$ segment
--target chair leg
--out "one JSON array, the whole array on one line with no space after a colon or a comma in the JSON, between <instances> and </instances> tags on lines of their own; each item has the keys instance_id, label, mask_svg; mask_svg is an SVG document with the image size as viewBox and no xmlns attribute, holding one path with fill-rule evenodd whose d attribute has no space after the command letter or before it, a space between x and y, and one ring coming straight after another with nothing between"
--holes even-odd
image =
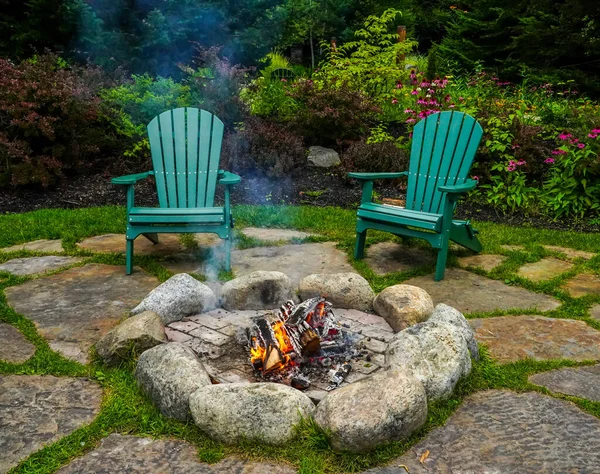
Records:
<instances>
[{"instance_id":1,"label":"chair leg","mask_svg":"<svg viewBox=\"0 0 600 474\"><path fill-rule=\"evenodd\" d=\"M132 239L127 239L126 242L126 274L128 275L132 274L133 270L133 262L134 244L134 240Z\"/></svg>"},{"instance_id":2,"label":"chair leg","mask_svg":"<svg viewBox=\"0 0 600 474\"><path fill-rule=\"evenodd\" d=\"M364 256L364 251L366 239L366 236L367 230L364 230L364 231L356 233L356 241L354 255L355 259L362 259Z\"/></svg>"},{"instance_id":3,"label":"chair leg","mask_svg":"<svg viewBox=\"0 0 600 474\"><path fill-rule=\"evenodd\" d=\"M159 240L158 233L144 233L146 234L142 234L142 235L155 245L159 243Z\"/></svg>"},{"instance_id":4,"label":"chair leg","mask_svg":"<svg viewBox=\"0 0 600 474\"><path fill-rule=\"evenodd\" d=\"M436 281L440 281L444 278L447 258L448 252L448 245L445 245L444 247L438 250L436 266L436 270L434 280Z\"/></svg>"},{"instance_id":5,"label":"chair leg","mask_svg":"<svg viewBox=\"0 0 600 474\"><path fill-rule=\"evenodd\" d=\"M230 231L227 239L225 245L226 245L225 256L225 268L227 272L231 272L231 256L232 240L232 236L233 232L231 231Z\"/></svg>"}]
</instances>

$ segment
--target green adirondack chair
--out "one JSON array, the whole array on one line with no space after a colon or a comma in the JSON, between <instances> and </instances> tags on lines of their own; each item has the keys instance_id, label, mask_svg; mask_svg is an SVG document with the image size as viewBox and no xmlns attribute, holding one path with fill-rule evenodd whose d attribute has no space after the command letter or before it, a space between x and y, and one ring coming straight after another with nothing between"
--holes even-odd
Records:
<instances>
[{"instance_id":1,"label":"green adirondack chair","mask_svg":"<svg viewBox=\"0 0 600 474\"><path fill-rule=\"evenodd\" d=\"M112 179L112 184L126 186L127 194L126 267L127 274L131 274L133 269L134 240L141 234L154 243L158 243L158 233L214 233L226 241L226 270L230 271L230 255L233 223L230 206L230 187L242 181L239 176L219 169L219 165L224 127L220 119L206 111L193 108L179 108L162 113L153 119L147 127L154 170ZM159 208L135 207L134 202L134 186L136 182L154 175L158 194ZM214 206L216 184L225 185L224 206Z\"/></svg>"},{"instance_id":2,"label":"green adirondack chair","mask_svg":"<svg viewBox=\"0 0 600 474\"><path fill-rule=\"evenodd\" d=\"M450 240L476 252L481 251L481 242L476 238L477 230L472 227L469 221L453 220L453 214L460 195L475 188L478 182L467 177L483 133L482 128L473 117L463 113L451 111L432 114L414 127L409 171L393 173L349 173L349 177L362 181L362 198L358 212L355 258L359 259L363 257L367 229L374 229L392 233L397 235L425 239L438 250L435 277L436 281L443 280ZM408 176L405 208L372 202L373 180L397 178Z\"/></svg>"}]
</instances>

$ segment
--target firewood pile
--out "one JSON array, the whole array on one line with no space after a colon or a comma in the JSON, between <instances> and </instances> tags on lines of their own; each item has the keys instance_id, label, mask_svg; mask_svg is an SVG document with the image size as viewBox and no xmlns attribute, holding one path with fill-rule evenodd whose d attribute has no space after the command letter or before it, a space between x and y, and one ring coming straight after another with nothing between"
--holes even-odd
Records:
<instances>
[{"instance_id":1,"label":"firewood pile","mask_svg":"<svg viewBox=\"0 0 600 474\"><path fill-rule=\"evenodd\" d=\"M256 319L253 328L248 329L247 334L251 363L257 378L275 382L286 383L300 390L308 389L314 380L327 381L326 390L333 390L343 382L352 369L351 360L361 356L361 352L353 347L352 338L337 322L330 303L321 297L314 297L299 304L289 301L284 304L276 314L272 314Z\"/></svg>"}]
</instances>

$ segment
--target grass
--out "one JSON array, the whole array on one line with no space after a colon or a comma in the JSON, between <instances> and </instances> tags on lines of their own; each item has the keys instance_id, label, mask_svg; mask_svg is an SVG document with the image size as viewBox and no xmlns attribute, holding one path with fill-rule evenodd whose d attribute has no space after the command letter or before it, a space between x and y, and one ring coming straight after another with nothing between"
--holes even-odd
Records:
<instances>
[{"instance_id":1,"label":"grass","mask_svg":"<svg viewBox=\"0 0 600 474\"><path fill-rule=\"evenodd\" d=\"M88 377L103 386L104 397L100 413L93 422L30 456L10 472L15 473L52 473L75 457L92 450L102 438L113 432L145 436L179 438L197 446L199 460L212 463L232 454L247 458L291 463L303 474L358 472L394 459L436 427L441 426L468 395L485 389L506 389L518 391L535 391L573 402L590 414L600 417L600 403L551 393L528 382L529 375L558 368L586 365L566 360L540 361L529 360L501 365L494 362L482 347L482 359L475 364L471 375L461 381L451 399L430 404L427 424L409 439L383 446L367 454L334 453L330 448L325 435L311 420L305 420L297 429L298 439L287 446L277 448L249 442L236 446L226 446L209 439L191 423L187 424L164 418L137 388L133 375L133 362L117 368L107 368L95 359L86 366L64 358L50 348L30 321L7 306L4 290L36 277L16 277L0 271L0 321L16 326L36 348L35 356L23 364L0 363L0 374L30 374L81 377ZM547 282L535 283L518 276L516 272L521 265L549 256L564 259L565 255L544 249L543 245L555 245L596 252L600 249L600 234L589 234L476 222L486 252L504 255L507 259L490 273L475 268L471 271L534 291L554 296L562 302L561 307L544 315L549 317L579 319L600 331L600 323L589 316L589 307L600 302L600 296L573 298L560 287L567 278L583 271L600 273L600 255L588 261L575 259L573 271ZM80 264L97 263L124 265L124 256L114 254L96 254L76 248L75 243L87 237L109 233L123 233L126 211L118 206L75 210L42 210L24 214L0 216L0 248L37 239L62 239L66 254L84 258ZM237 227L251 226L293 228L319 234L302 241L315 242L332 239L349 255L351 263L372 285L376 291L418 275L431 273L434 266L382 276L374 274L364 262L354 261L351 256L354 242L355 212L336 208L236 206L234 210ZM164 282L171 274L156 258L137 255L135 263ZM244 249L265 244L264 242L238 234L238 245ZM379 232L371 232L367 245L398 238ZM0 263L12 258L38 255L34 252L18 251L0 255ZM468 315L469 318L528 313L521 310ZM458 257L469 252L453 251L448 264L456 266ZM513 251L502 248L503 244L522 245L525 249ZM428 248L423 242L408 240L406 245ZM184 237L183 244L194 248L194 241ZM229 279L234 275L220 271L220 278Z\"/></svg>"}]
</instances>

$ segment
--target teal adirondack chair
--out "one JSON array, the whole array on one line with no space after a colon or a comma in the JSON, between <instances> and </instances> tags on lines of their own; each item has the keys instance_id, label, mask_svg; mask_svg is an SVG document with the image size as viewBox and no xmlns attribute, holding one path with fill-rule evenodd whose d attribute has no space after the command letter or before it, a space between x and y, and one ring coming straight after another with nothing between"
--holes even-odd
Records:
<instances>
[{"instance_id":1,"label":"teal adirondack chair","mask_svg":"<svg viewBox=\"0 0 600 474\"><path fill-rule=\"evenodd\" d=\"M154 243L158 243L158 233L214 233L226 241L226 270L230 271L230 257L233 221L230 206L230 187L242 181L239 176L219 169L219 165L224 127L220 119L206 111L193 108L178 108L162 113L153 119L147 127L154 170L112 179L112 184L126 186L127 194L126 267L127 274L131 274L133 269L134 240L141 234ZM134 207L134 186L136 182L154 175L157 189L159 208ZM225 185L224 206L214 206L216 184Z\"/></svg>"},{"instance_id":2,"label":"teal adirondack chair","mask_svg":"<svg viewBox=\"0 0 600 474\"><path fill-rule=\"evenodd\" d=\"M451 111L432 114L414 127L409 171L390 173L349 173L350 177L362 180L362 198L358 213L355 258L359 259L363 257L367 229L374 229L404 236L425 239L438 250L435 277L435 281L443 280L450 240L476 252L481 251L481 242L476 238L477 230L472 227L469 221L453 220L453 214L460 195L476 188L477 181L467 178L483 133L482 128L473 117L463 113ZM373 180L397 178L408 176L405 208L372 202Z\"/></svg>"}]
</instances>

